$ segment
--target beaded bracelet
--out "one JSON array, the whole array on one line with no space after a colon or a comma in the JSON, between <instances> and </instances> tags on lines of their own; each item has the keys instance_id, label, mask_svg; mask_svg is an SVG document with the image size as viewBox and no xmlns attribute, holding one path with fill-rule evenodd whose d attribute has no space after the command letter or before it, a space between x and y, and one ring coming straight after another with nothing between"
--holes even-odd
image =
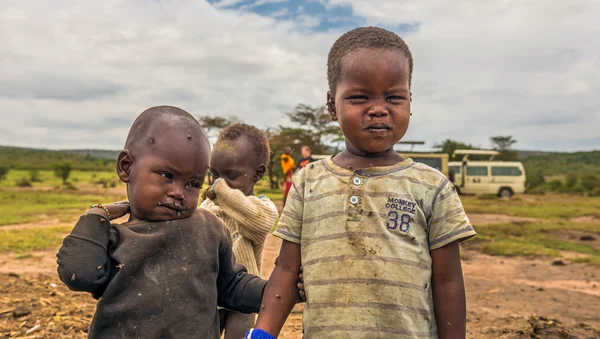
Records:
<instances>
[{"instance_id":1,"label":"beaded bracelet","mask_svg":"<svg viewBox=\"0 0 600 339\"><path fill-rule=\"evenodd\" d=\"M95 204L91 206L90 206L88 210L95 208L100 208L102 209L106 212L107 216L107 217L110 221L110 214L108 209L101 204Z\"/></svg>"}]
</instances>

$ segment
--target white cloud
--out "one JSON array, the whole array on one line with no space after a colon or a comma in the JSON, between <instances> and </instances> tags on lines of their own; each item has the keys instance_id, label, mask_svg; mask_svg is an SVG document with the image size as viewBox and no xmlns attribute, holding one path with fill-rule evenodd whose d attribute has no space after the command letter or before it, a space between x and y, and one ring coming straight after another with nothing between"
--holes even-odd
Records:
<instances>
[{"instance_id":1,"label":"white cloud","mask_svg":"<svg viewBox=\"0 0 600 339\"><path fill-rule=\"evenodd\" d=\"M325 63L328 49L340 32L312 33L310 29L320 23L304 11L294 22L226 8L243 2L236 0L222 0L215 6L199 0L77 2L72 0L55 4L39 1L20 2L0 0L0 119L0 144L58 148L98 147L115 149L121 147L130 124L139 113L152 105L165 104L180 106L195 115L210 114L234 115L260 127L275 126L286 121L282 112L289 110L299 102L320 106L325 100L326 82ZM454 138L488 147L488 137L495 134L514 134L521 148L556 149L600 148L600 105L592 94L600 92L600 26L594 23L600 12L599 1L483 1L467 0L444 4L434 0L380 1L376 7L369 1L329 0L327 6L346 5L370 24L394 25L420 23L418 31L404 35L415 56L414 95L414 114L407 139L422 139L431 143L447 138Z\"/></svg>"},{"instance_id":2,"label":"white cloud","mask_svg":"<svg viewBox=\"0 0 600 339\"><path fill-rule=\"evenodd\" d=\"M488 147L487 137L494 134L512 134L519 140L518 147L570 149L600 147L600 107L594 95L600 92L600 26L594 23L600 15L600 2L594 0L560 1L485 1L465 0L451 3L428 0L389 1L373 7L368 1L330 0L327 4L351 6L354 12L365 17L368 24L396 25L400 23L420 23L418 32L404 35L415 57L414 89L415 99L414 106L415 114L409 135L425 140L440 139L450 136ZM549 119L555 123L546 124Z\"/></svg>"}]
</instances>

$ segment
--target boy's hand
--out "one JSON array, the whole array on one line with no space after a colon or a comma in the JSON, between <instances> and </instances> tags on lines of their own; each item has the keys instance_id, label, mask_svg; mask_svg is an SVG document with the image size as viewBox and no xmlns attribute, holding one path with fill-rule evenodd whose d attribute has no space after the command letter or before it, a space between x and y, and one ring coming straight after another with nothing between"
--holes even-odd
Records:
<instances>
[{"instance_id":1,"label":"boy's hand","mask_svg":"<svg viewBox=\"0 0 600 339\"><path fill-rule=\"evenodd\" d=\"M112 204L110 204L106 206L109 211L111 220L120 218L130 213L130 205L128 201L119 201Z\"/></svg>"},{"instance_id":2,"label":"boy's hand","mask_svg":"<svg viewBox=\"0 0 600 339\"><path fill-rule=\"evenodd\" d=\"M212 188L212 186L210 186L205 189L202 194L202 200L208 199L212 200L216 198L216 194L214 192Z\"/></svg>"},{"instance_id":3,"label":"boy's hand","mask_svg":"<svg viewBox=\"0 0 600 339\"><path fill-rule=\"evenodd\" d=\"M299 280L297 284L298 292L298 303L301 303L306 302L306 294L304 289L303 278L303 274L302 267L300 267Z\"/></svg>"},{"instance_id":4,"label":"boy's hand","mask_svg":"<svg viewBox=\"0 0 600 339\"><path fill-rule=\"evenodd\" d=\"M112 204L102 205L105 208L99 207L95 207L88 210L85 214L97 214L105 217L109 217L110 220L118 219L126 215L130 212L130 206L128 201L119 201ZM108 214L106 213L108 209Z\"/></svg>"}]
</instances>

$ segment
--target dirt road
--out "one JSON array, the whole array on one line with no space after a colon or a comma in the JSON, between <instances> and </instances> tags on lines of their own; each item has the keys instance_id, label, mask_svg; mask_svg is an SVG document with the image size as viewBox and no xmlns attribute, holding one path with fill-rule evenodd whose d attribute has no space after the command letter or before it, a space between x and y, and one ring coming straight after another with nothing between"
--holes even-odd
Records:
<instances>
[{"instance_id":1,"label":"dirt road","mask_svg":"<svg viewBox=\"0 0 600 339\"><path fill-rule=\"evenodd\" d=\"M541 338L600 338L600 332L595 331L592 327L600 328L600 267L581 264L553 265L553 259L492 257L472 250L465 250L463 267L467 292L468 325L468 338L531 338L537 335ZM0 263L0 338L85 338L85 332L94 310L94 300L86 294L69 292L56 278L55 250L35 253L31 259L18 259L13 255L3 254ZM302 338L302 305L298 305L290 316L280 338L293 339ZM280 245L280 240L270 235L265 249L263 277L267 278L272 270ZM497 221L503 217L482 215L471 217L480 224L487 220Z\"/></svg>"}]
</instances>

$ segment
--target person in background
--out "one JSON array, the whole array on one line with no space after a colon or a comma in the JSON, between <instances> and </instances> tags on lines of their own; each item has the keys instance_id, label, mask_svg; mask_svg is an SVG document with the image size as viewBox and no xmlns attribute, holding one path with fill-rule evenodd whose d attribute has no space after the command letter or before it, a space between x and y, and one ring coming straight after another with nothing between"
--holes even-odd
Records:
<instances>
[{"instance_id":1,"label":"person in background","mask_svg":"<svg viewBox=\"0 0 600 339\"><path fill-rule=\"evenodd\" d=\"M300 169L304 167L310 163L315 161L311 154L311 150L310 147L305 145L306 146L303 146L301 150L302 158L298 161L298 165Z\"/></svg>"},{"instance_id":2,"label":"person in background","mask_svg":"<svg viewBox=\"0 0 600 339\"><path fill-rule=\"evenodd\" d=\"M213 184L203 194L204 200L200 206L215 214L224 223L232 238L232 249L237 262L245 266L248 272L257 276L261 274L263 251L267 236L278 218L278 210L274 203L264 195L255 196L254 191L255 185L263 176L266 170L266 165L269 161L270 150L268 141L263 132L253 126L241 123L236 123L225 128L220 135L212 151L209 171L214 179ZM221 308L219 312L221 331L225 331L225 339L240 339L254 324L255 319L253 314L247 314Z\"/></svg>"},{"instance_id":3,"label":"person in background","mask_svg":"<svg viewBox=\"0 0 600 339\"><path fill-rule=\"evenodd\" d=\"M292 178L295 168L295 162L292 156L291 157L292 149L288 146L284 148L284 152L281 156L281 164L283 175L283 205L285 206L287 199L288 194L292 185Z\"/></svg>"}]
</instances>

